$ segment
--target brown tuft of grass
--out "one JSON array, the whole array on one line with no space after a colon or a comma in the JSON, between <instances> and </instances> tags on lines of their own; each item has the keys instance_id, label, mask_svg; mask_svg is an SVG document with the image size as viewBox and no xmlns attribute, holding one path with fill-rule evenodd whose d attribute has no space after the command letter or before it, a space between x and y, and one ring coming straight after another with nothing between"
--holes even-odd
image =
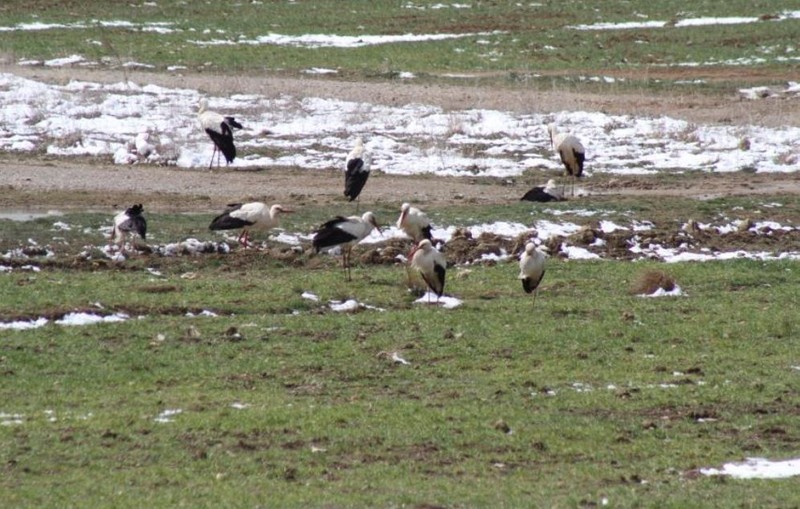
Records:
<instances>
[{"instance_id":1,"label":"brown tuft of grass","mask_svg":"<svg viewBox=\"0 0 800 509\"><path fill-rule=\"evenodd\" d=\"M638 295L644 294L649 295L661 288L667 291L672 291L675 287L676 282L673 277L663 271L650 269L644 272L633 282L630 291L631 294Z\"/></svg>"}]
</instances>

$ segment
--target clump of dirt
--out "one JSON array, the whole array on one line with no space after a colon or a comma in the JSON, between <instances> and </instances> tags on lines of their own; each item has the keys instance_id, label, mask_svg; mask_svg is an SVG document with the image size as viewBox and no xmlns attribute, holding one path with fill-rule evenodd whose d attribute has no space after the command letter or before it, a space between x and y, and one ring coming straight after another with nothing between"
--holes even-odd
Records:
<instances>
[{"instance_id":1,"label":"clump of dirt","mask_svg":"<svg viewBox=\"0 0 800 509\"><path fill-rule=\"evenodd\" d=\"M675 279L672 276L661 270L651 270L641 273L633 283L630 289L630 293L634 295L650 295L661 289L668 292L673 291L676 285Z\"/></svg>"}]
</instances>

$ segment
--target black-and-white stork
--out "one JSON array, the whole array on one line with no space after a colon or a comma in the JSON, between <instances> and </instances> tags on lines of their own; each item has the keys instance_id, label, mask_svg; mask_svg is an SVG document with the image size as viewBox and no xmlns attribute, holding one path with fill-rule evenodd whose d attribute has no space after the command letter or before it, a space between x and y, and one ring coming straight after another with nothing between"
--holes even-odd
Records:
<instances>
[{"instance_id":1,"label":"black-and-white stork","mask_svg":"<svg viewBox=\"0 0 800 509\"><path fill-rule=\"evenodd\" d=\"M525 193L520 199L522 201L543 202L560 201L564 201L563 190L557 186L554 179L549 179L545 186L535 186Z\"/></svg>"},{"instance_id":2,"label":"black-and-white stork","mask_svg":"<svg viewBox=\"0 0 800 509\"><path fill-rule=\"evenodd\" d=\"M518 277L522 282L523 290L527 293L533 293L533 303L535 303L538 287L545 273L545 258L544 254L537 250L534 243L530 242L525 245L525 251L521 254L519 263L520 273Z\"/></svg>"},{"instance_id":3,"label":"black-and-white stork","mask_svg":"<svg viewBox=\"0 0 800 509\"><path fill-rule=\"evenodd\" d=\"M245 204L237 203L229 204L224 212L214 218L209 226L209 230L228 230L241 229L242 231L237 239L240 244L246 247L250 239L249 230L254 229L267 231L278 226L281 214L295 212L279 204L275 204L270 207L261 202L250 202Z\"/></svg>"},{"instance_id":4,"label":"black-and-white stork","mask_svg":"<svg viewBox=\"0 0 800 509\"><path fill-rule=\"evenodd\" d=\"M226 164L233 162L236 156L236 149L233 140L233 129L240 129L244 127L231 116L224 116L216 112L207 110L208 104L207 100L204 98L200 100L198 110L198 120L203 130L206 132L213 142L214 148L209 166L209 170L212 167L215 155L217 155L217 164L219 167L219 156L218 152L225 156Z\"/></svg>"},{"instance_id":5,"label":"black-and-white stork","mask_svg":"<svg viewBox=\"0 0 800 509\"><path fill-rule=\"evenodd\" d=\"M351 201L357 200L370 174L371 154L364 148L363 139L359 136L355 142L355 146L346 158L345 179L344 195ZM358 200L356 212L359 206Z\"/></svg>"},{"instance_id":6,"label":"black-and-white stork","mask_svg":"<svg viewBox=\"0 0 800 509\"><path fill-rule=\"evenodd\" d=\"M371 233L374 228L380 228L373 213L368 211L361 216L355 216L345 217L339 216L323 224L315 233L312 244L316 252L341 245L343 266L347 280L351 280L350 269L350 258L352 248Z\"/></svg>"},{"instance_id":7,"label":"black-and-white stork","mask_svg":"<svg viewBox=\"0 0 800 509\"><path fill-rule=\"evenodd\" d=\"M406 233L417 244L420 240L425 239L432 240L432 230L430 221L428 217L424 212L417 208L412 206L408 203L403 203L401 207L401 212L397 222L397 227Z\"/></svg>"},{"instance_id":8,"label":"black-and-white stork","mask_svg":"<svg viewBox=\"0 0 800 509\"><path fill-rule=\"evenodd\" d=\"M565 176L571 177L571 192L574 197L574 189L575 179L579 178L583 175L585 156L585 148L577 137L568 133L559 133L555 125L551 124L547 127L553 149L557 152L565 168Z\"/></svg>"},{"instance_id":9,"label":"black-and-white stork","mask_svg":"<svg viewBox=\"0 0 800 509\"><path fill-rule=\"evenodd\" d=\"M124 246L128 237L134 234L140 236L142 240L146 240L146 235L147 225L145 217L143 215L143 204L135 204L123 211L116 214L113 220L113 225L110 238L112 242L118 245L123 252Z\"/></svg>"},{"instance_id":10,"label":"black-and-white stork","mask_svg":"<svg viewBox=\"0 0 800 509\"><path fill-rule=\"evenodd\" d=\"M427 285L437 296L437 303L443 292L445 283L446 267L446 261L444 255L435 248L429 239L422 239L412 253L410 261L410 266L418 271Z\"/></svg>"}]
</instances>

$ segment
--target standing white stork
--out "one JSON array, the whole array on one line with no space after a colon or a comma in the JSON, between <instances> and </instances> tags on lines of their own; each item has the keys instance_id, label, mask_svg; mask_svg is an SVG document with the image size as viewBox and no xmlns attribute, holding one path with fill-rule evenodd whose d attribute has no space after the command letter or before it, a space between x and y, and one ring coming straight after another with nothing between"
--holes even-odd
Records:
<instances>
[{"instance_id":1,"label":"standing white stork","mask_svg":"<svg viewBox=\"0 0 800 509\"><path fill-rule=\"evenodd\" d=\"M146 240L146 231L147 227L146 220L143 215L143 204L135 204L116 215L113 220L113 225L110 240L119 246L121 251L124 251L124 245L128 236L135 234L142 238L142 240Z\"/></svg>"},{"instance_id":2,"label":"standing white stork","mask_svg":"<svg viewBox=\"0 0 800 509\"><path fill-rule=\"evenodd\" d=\"M571 192L574 197L574 189L575 179L582 177L584 167L585 155L585 148L577 137L568 133L559 133L555 125L551 124L547 127L553 149L557 152L565 168L565 176L571 177Z\"/></svg>"},{"instance_id":3,"label":"standing white stork","mask_svg":"<svg viewBox=\"0 0 800 509\"><path fill-rule=\"evenodd\" d=\"M432 230L430 221L428 217L424 212L417 208L412 206L408 203L403 203L401 207L401 212L397 222L397 227L411 237L415 244L424 239L432 240Z\"/></svg>"},{"instance_id":4,"label":"standing white stork","mask_svg":"<svg viewBox=\"0 0 800 509\"><path fill-rule=\"evenodd\" d=\"M521 254L519 263L520 273L518 277L522 282L523 289L527 293L534 293L533 302L535 306L536 296L538 292L537 289L545 273L545 258L544 254L537 250L534 243L530 242L525 245L525 251Z\"/></svg>"},{"instance_id":5,"label":"standing white stork","mask_svg":"<svg viewBox=\"0 0 800 509\"><path fill-rule=\"evenodd\" d=\"M549 179L545 186L535 186L525 193L520 199L520 201L546 202L555 201L564 201L563 190L557 186L554 179Z\"/></svg>"},{"instance_id":6,"label":"standing white stork","mask_svg":"<svg viewBox=\"0 0 800 509\"><path fill-rule=\"evenodd\" d=\"M347 280L351 280L350 269L350 259L352 247L369 235L374 228L380 228L373 213L368 211L361 216L355 216L345 217L339 216L323 224L315 233L312 244L316 252L341 245L343 266Z\"/></svg>"},{"instance_id":7,"label":"standing white stork","mask_svg":"<svg viewBox=\"0 0 800 509\"><path fill-rule=\"evenodd\" d=\"M229 204L224 212L213 219L209 226L209 230L224 230L243 229L237 240L240 244L246 247L249 241L249 228L267 231L278 226L281 214L294 212L293 210L278 204L269 207L261 202L251 202L243 204L237 203Z\"/></svg>"},{"instance_id":8,"label":"standing white stork","mask_svg":"<svg viewBox=\"0 0 800 509\"><path fill-rule=\"evenodd\" d=\"M200 100L198 108L198 120L203 130L206 132L213 142L214 148L209 166L209 170L212 167L214 159L214 155L217 155L217 165L219 166L219 152L223 154L226 160L226 164L233 162L236 156L236 149L233 142L233 128L240 129L244 127L231 116L224 116L216 112L207 110L208 104L207 100L204 98Z\"/></svg>"},{"instance_id":9,"label":"standing white stork","mask_svg":"<svg viewBox=\"0 0 800 509\"><path fill-rule=\"evenodd\" d=\"M446 261L444 256L434 247L429 239L422 239L412 253L410 265L418 271L427 285L437 296L437 303L443 292L445 283L446 267Z\"/></svg>"},{"instance_id":10,"label":"standing white stork","mask_svg":"<svg viewBox=\"0 0 800 509\"><path fill-rule=\"evenodd\" d=\"M345 179L344 195L347 197L349 201L357 200L363 188L366 183L370 173L371 158L371 154L365 150L362 137L358 137L355 142L355 146L346 158ZM359 206L359 202L357 201L357 213Z\"/></svg>"}]
</instances>

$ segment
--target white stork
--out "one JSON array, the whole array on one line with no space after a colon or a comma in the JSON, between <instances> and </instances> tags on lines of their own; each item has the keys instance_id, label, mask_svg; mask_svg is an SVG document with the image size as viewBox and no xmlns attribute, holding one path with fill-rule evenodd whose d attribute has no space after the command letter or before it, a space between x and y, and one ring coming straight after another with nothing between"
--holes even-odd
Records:
<instances>
[{"instance_id":1,"label":"white stork","mask_svg":"<svg viewBox=\"0 0 800 509\"><path fill-rule=\"evenodd\" d=\"M572 189L572 195L574 195L574 187L575 179L581 177L583 173L585 157L585 148L577 137L568 133L559 133L555 125L551 124L547 127L553 149L557 152L565 168L565 175L571 177Z\"/></svg>"},{"instance_id":2,"label":"white stork","mask_svg":"<svg viewBox=\"0 0 800 509\"><path fill-rule=\"evenodd\" d=\"M233 142L233 128L240 129L244 127L231 116L224 116L216 112L207 110L208 104L207 100L204 98L200 100L198 110L198 120L203 130L206 132L213 142L214 148L209 166L209 170L213 166L214 155L217 155L217 165L219 166L219 151L223 154L226 160L226 164L230 164L236 158L236 149Z\"/></svg>"},{"instance_id":3,"label":"white stork","mask_svg":"<svg viewBox=\"0 0 800 509\"><path fill-rule=\"evenodd\" d=\"M237 203L229 204L225 211L213 219L209 227L210 230L226 230L241 229L242 231L237 239L240 244L246 247L249 241L249 228L267 231L278 226L281 214L294 212L293 210L278 204L269 207L261 202L250 202L245 204Z\"/></svg>"},{"instance_id":4,"label":"white stork","mask_svg":"<svg viewBox=\"0 0 800 509\"><path fill-rule=\"evenodd\" d=\"M364 147L362 138L358 137L355 142L355 146L346 158L345 179L344 195L348 198L348 201L357 200L368 178L370 173L371 155ZM357 207L356 211L358 211L359 202L357 201Z\"/></svg>"},{"instance_id":5,"label":"white stork","mask_svg":"<svg viewBox=\"0 0 800 509\"><path fill-rule=\"evenodd\" d=\"M536 186L532 188L523 195L520 200L539 202L562 201L564 200L563 194L563 190L557 186L554 179L549 179L545 186Z\"/></svg>"},{"instance_id":6,"label":"white stork","mask_svg":"<svg viewBox=\"0 0 800 509\"><path fill-rule=\"evenodd\" d=\"M312 244L316 252L341 245L343 266L345 270L347 281L351 280L350 269L350 259L352 247L369 235L374 228L380 228L373 213L368 211L361 216L355 216L345 217L339 216L323 224L315 233Z\"/></svg>"},{"instance_id":7,"label":"white stork","mask_svg":"<svg viewBox=\"0 0 800 509\"><path fill-rule=\"evenodd\" d=\"M137 155L143 159L147 159L156 152L156 147L150 141L150 131L144 131L139 133L138 133L134 141L134 143Z\"/></svg>"},{"instance_id":8,"label":"white stork","mask_svg":"<svg viewBox=\"0 0 800 509\"><path fill-rule=\"evenodd\" d=\"M445 283L446 267L446 261L444 256L432 245L431 241L427 239L422 239L412 253L411 258L410 265L418 271L427 285L437 296L437 303L443 292Z\"/></svg>"},{"instance_id":9,"label":"white stork","mask_svg":"<svg viewBox=\"0 0 800 509\"><path fill-rule=\"evenodd\" d=\"M525 251L521 254L519 263L520 273L518 277L522 282L523 289L527 293L534 293L533 302L535 306L536 296L538 292L537 289L545 273L545 258L544 254L537 250L534 243L530 242L525 245Z\"/></svg>"},{"instance_id":10,"label":"white stork","mask_svg":"<svg viewBox=\"0 0 800 509\"><path fill-rule=\"evenodd\" d=\"M432 234L430 221L428 217L424 212L417 208L412 206L408 203L403 203L401 207L401 212L397 222L397 227L403 231L412 238L415 244L424 239L432 240Z\"/></svg>"},{"instance_id":11,"label":"white stork","mask_svg":"<svg viewBox=\"0 0 800 509\"><path fill-rule=\"evenodd\" d=\"M135 204L116 215L113 220L113 225L110 240L119 246L122 251L124 251L124 245L128 236L136 234L144 240L146 240L146 231L147 227L146 220L143 215L143 204Z\"/></svg>"}]
</instances>

